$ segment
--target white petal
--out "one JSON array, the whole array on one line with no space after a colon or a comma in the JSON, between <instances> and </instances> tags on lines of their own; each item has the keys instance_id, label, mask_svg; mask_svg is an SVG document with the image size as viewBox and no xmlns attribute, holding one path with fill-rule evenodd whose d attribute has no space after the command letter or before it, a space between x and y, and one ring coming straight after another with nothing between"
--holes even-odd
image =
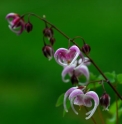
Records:
<instances>
[{"instance_id":1,"label":"white petal","mask_svg":"<svg viewBox=\"0 0 122 124\"><path fill-rule=\"evenodd\" d=\"M62 66L67 66L67 64L66 63L61 61L61 57L60 59L62 53L67 53L68 50L64 48L58 48L60 49L56 50L55 54L54 52L54 57L57 63Z\"/></svg>"},{"instance_id":2,"label":"white petal","mask_svg":"<svg viewBox=\"0 0 122 124\"><path fill-rule=\"evenodd\" d=\"M80 52L79 48L75 45L69 48L71 49L68 50L72 51L75 50L76 51L76 55L75 56L71 62L70 65L74 63L80 54Z\"/></svg>"},{"instance_id":3,"label":"white petal","mask_svg":"<svg viewBox=\"0 0 122 124\"><path fill-rule=\"evenodd\" d=\"M89 71L87 67L88 66L82 65L80 65L75 68L75 72L76 76L79 76L83 74L86 78L86 82L82 83L78 83L81 85L87 85L88 84L89 76Z\"/></svg>"},{"instance_id":4,"label":"white petal","mask_svg":"<svg viewBox=\"0 0 122 124\"><path fill-rule=\"evenodd\" d=\"M6 18L9 24L12 25L12 22L11 18L15 19L18 15L15 13L10 13L6 15Z\"/></svg>"},{"instance_id":5,"label":"white petal","mask_svg":"<svg viewBox=\"0 0 122 124\"><path fill-rule=\"evenodd\" d=\"M81 89L77 89L75 90L69 95L69 99L74 98L83 94L83 91Z\"/></svg>"},{"instance_id":6,"label":"white petal","mask_svg":"<svg viewBox=\"0 0 122 124\"><path fill-rule=\"evenodd\" d=\"M87 112L87 115L90 114L87 118L86 116L86 119L92 118L91 117L94 113L96 111L97 107L99 104L99 98L97 94L93 91L90 91L85 94L85 95L93 99L94 101L94 108L89 112Z\"/></svg>"},{"instance_id":7,"label":"white petal","mask_svg":"<svg viewBox=\"0 0 122 124\"><path fill-rule=\"evenodd\" d=\"M78 113L75 109L73 103L74 105L74 98L71 98L70 100L71 108L73 109L74 113L78 115Z\"/></svg>"},{"instance_id":8,"label":"white petal","mask_svg":"<svg viewBox=\"0 0 122 124\"><path fill-rule=\"evenodd\" d=\"M84 62L84 64L88 66L89 65L92 63L89 61L89 58L85 57Z\"/></svg>"},{"instance_id":9,"label":"white petal","mask_svg":"<svg viewBox=\"0 0 122 124\"><path fill-rule=\"evenodd\" d=\"M65 82L69 82L70 80L69 79L65 79L65 76L70 73L71 74L72 74L74 69L75 65L69 65L71 66L66 66L62 72L62 80Z\"/></svg>"},{"instance_id":10,"label":"white petal","mask_svg":"<svg viewBox=\"0 0 122 124\"><path fill-rule=\"evenodd\" d=\"M83 94L82 90L78 89L77 89L73 91L72 91L70 95L69 96L70 103L72 108L76 115L77 114L79 113L75 110L73 103L74 105L74 99L78 96L82 95ZM82 103L81 102L81 104L82 104Z\"/></svg>"},{"instance_id":11,"label":"white petal","mask_svg":"<svg viewBox=\"0 0 122 124\"><path fill-rule=\"evenodd\" d=\"M66 106L66 102L67 98L70 94L70 93L76 89L77 89L77 87L73 87L71 88L65 93L64 98L64 103L63 101L64 109L67 113L68 111L68 110Z\"/></svg>"}]
</instances>

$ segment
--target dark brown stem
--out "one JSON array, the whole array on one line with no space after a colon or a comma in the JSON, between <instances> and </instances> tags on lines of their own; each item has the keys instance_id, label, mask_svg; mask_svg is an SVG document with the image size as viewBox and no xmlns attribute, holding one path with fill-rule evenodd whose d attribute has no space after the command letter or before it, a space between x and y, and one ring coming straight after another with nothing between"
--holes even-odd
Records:
<instances>
[{"instance_id":1,"label":"dark brown stem","mask_svg":"<svg viewBox=\"0 0 122 124\"><path fill-rule=\"evenodd\" d=\"M60 30L55 26L44 18L42 18L39 16L33 13L27 13L22 16L20 17L24 17L25 15L29 15L30 16L31 15L36 17L48 24L52 26L52 28L53 28L59 32L61 34L67 39L69 40L75 45L82 51L82 50L78 44L72 39L63 32ZM100 69L92 59L86 54L85 54L89 59L91 62L96 68L99 72L104 78L109 85L114 91L121 100L122 100L122 98L120 94L118 92L112 85L111 83Z\"/></svg>"},{"instance_id":2,"label":"dark brown stem","mask_svg":"<svg viewBox=\"0 0 122 124\"><path fill-rule=\"evenodd\" d=\"M77 36L73 38L72 41L74 41L76 39L82 39L83 43L84 44L85 44L85 40L80 36Z\"/></svg>"},{"instance_id":3,"label":"dark brown stem","mask_svg":"<svg viewBox=\"0 0 122 124\"><path fill-rule=\"evenodd\" d=\"M99 105L98 107L98 112L100 119L102 122L102 124L105 124L101 111Z\"/></svg>"}]
</instances>

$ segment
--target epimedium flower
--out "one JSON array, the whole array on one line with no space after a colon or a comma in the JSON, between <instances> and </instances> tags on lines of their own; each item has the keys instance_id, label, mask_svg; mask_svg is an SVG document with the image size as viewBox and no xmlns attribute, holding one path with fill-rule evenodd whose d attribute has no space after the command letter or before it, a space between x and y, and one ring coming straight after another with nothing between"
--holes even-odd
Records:
<instances>
[{"instance_id":1,"label":"epimedium flower","mask_svg":"<svg viewBox=\"0 0 122 124\"><path fill-rule=\"evenodd\" d=\"M55 52L54 57L57 63L62 66L65 67L68 65L69 65L73 64L81 53L79 49L76 45L71 46L69 49L61 48L60 48Z\"/></svg>"},{"instance_id":2,"label":"epimedium flower","mask_svg":"<svg viewBox=\"0 0 122 124\"><path fill-rule=\"evenodd\" d=\"M10 30L19 35L20 34L24 31L25 27L25 23L22 17L19 17L21 16L15 13L10 13L6 15L6 18L9 24L8 26L10 29Z\"/></svg>"},{"instance_id":3,"label":"epimedium flower","mask_svg":"<svg viewBox=\"0 0 122 124\"><path fill-rule=\"evenodd\" d=\"M63 101L64 109L67 113L68 111L68 110L66 106L66 101L69 96L71 93L72 92L77 89L78 89L78 86L74 87L73 87L66 91L66 93L64 95L64 103ZM80 86L79 88L83 90L85 87L86 86Z\"/></svg>"},{"instance_id":4,"label":"epimedium flower","mask_svg":"<svg viewBox=\"0 0 122 124\"><path fill-rule=\"evenodd\" d=\"M67 66L63 69L62 74L62 80L65 82L69 82L70 80L69 79L65 79L65 77L68 73L71 78L72 83L74 84L75 83L79 83L81 85L87 85L88 84L89 76L89 71L86 65L80 64L79 66L75 66L75 64L73 65L74 64ZM81 75L82 76L83 74L86 78L86 81L83 83L79 82L78 79Z\"/></svg>"},{"instance_id":5,"label":"epimedium flower","mask_svg":"<svg viewBox=\"0 0 122 124\"><path fill-rule=\"evenodd\" d=\"M73 65L71 64L77 65L82 64L89 65L90 63L88 58L83 56L83 55L79 48L75 45L72 46L68 49L64 48L60 48L57 50L56 51L54 55L54 57L57 63L62 66L65 67L69 65ZM80 57L79 59L77 58Z\"/></svg>"},{"instance_id":6,"label":"epimedium flower","mask_svg":"<svg viewBox=\"0 0 122 124\"><path fill-rule=\"evenodd\" d=\"M64 98L64 109L67 113L68 111L66 105L66 101L68 97L70 101L70 103L72 108L76 115L77 114L79 113L75 110L74 105L82 106L91 107L92 105L92 99L94 102L94 108L85 114L88 115L85 119L90 119L95 112L99 104L99 98L97 94L93 91L91 91L84 93L84 88L73 87L71 88L65 93Z\"/></svg>"},{"instance_id":7,"label":"epimedium flower","mask_svg":"<svg viewBox=\"0 0 122 124\"><path fill-rule=\"evenodd\" d=\"M71 46L69 49L61 48L60 48L55 52L54 57L56 61L59 65L63 66L64 68L62 72L62 79L64 82L68 82L71 80L72 83L75 84L73 83L78 83L78 78L83 75L86 77L86 81L85 83L81 83L79 82L80 85L86 85L88 83L89 77L89 71L86 65L89 65L90 63L88 58L83 56L83 55L80 50L76 45ZM65 76L68 74L70 76L70 80L69 79L65 79Z\"/></svg>"}]
</instances>

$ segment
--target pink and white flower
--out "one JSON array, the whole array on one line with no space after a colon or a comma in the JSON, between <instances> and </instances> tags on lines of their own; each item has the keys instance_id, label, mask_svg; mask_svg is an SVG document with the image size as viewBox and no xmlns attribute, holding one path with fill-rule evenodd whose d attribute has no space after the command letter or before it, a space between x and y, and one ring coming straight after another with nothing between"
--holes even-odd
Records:
<instances>
[{"instance_id":1,"label":"pink and white flower","mask_svg":"<svg viewBox=\"0 0 122 124\"><path fill-rule=\"evenodd\" d=\"M57 63L62 66L65 67L68 65L70 65L74 64L76 60L80 54L81 53L78 47L74 45L75 46L70 47L69 49L61 48L60 48L55 52L54 57Z\"/></svg>"},{"instance_id":2,"label":"pink and white flower","mask_svg":"<svg viewBox=\"0 0 122 124\"><path fill-rule=\"evenodd\" d=\"M74 105L82 106L91 107L92 105L92 99L94 102L94 108L85 114L88 115L86 118L87 119L91 118L92 116L95 112L99 104L99 98L97 94L93 91L90 91L86 93L84 93L83 89L79 89L76 87L72 87L74 88L71 88L65 93L64 98L64 109L67 113L68 111L66 105L66 99L69 98L70 102L72 108L76 115L77 114L79 113L75 110Z\"/></svg>"},{"instance_id":3,"label":"pink and white flower","mask_svg":"<svg viewBox=\"0 0 122 124\"><path fill-rule=\"evenodd\" d=\"M23 19L24 18L19 17L21 16L15 13L10 13L8 14L7 14L6 18L9 24L8 26L10 29L10 30L19 35L20 34L24 31L25 27L25 23Z\"/></svg>"},{"instance_id":4,"label":"pink and white flower","mask_svg":"<svg viewBox=\"0 0 122 124\"><path fill-rule=\"evenodd\" d=\"M83 55L80 50L76 45L71 46L69 49L61 48L60 48L55 52L54 57L57 63L65 68L64 69L62 72L62 79L64 82L68 82L70 81L69 79L65 79L65 76L68 74L71 78L71 80L73 76L76 79L80 77L82 75L83 75L86 77L86 81L87 82L83 83L78 82L80 83L78 84L85 85L88 83L89 77L89 71L87 67L87 65L91 64L90 63L88 58L83 56Z\"/></svg>"},{"instance_id":5,"label":"pink and white flower","mask_svg":"<svg viewBox=\"0 0 122 124\"><path fill-rule=\"evenodd\" d=\"M75 66L73 63L72 65L65 67L63 71L62 72L62 80L65 82L69 82L70 80L69 79L65 79L65 77L68 73L70 77L75 76L77 78L78 78L83 75L86 77L86 81L84 83L82 82L83 83L79 82L80 85L87 85L89 80L89 71L86 65L82 65L82 64L78 66Z\"/></svg>"}]
</instances>

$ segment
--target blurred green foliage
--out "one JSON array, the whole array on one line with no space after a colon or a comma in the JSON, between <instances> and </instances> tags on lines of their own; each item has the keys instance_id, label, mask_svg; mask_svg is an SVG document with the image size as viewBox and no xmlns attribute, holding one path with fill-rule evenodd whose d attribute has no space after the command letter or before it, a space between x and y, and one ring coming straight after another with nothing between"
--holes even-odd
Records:
<instances>
[{"instance_id":1,"label":"blurred green foliage","mask_svg":"<svg viewBox=\"0 0 122 124\"><path fill-rule=\"evenodd\" d=\"M61 78L61 74L62 68L53 60L49 62L43 55L42 52L43 43L42 40L42 31L44 28L44 23L33 17L30 19L34 27L32 32L28 33L24 32L22 35L18 36L9 30L7 21L5 19L6 14L13 12L23 14L28 12L32 12L37 14L41 16L46 15L47 19L54 24L72 38L78 35L82 36L85 40L91 47L91 51L90 55L101 69L105 72L110 72L115 71L117 74L122 72L121 65L122 61L121 57L122 37L122 0L74 0L34 0L36 1L30 0L23 1L21 0L6 0L0 2L0 25L1 23L0 30L0 81L0 124L43 124L52 123L65 124L69 123L71 124L78 123L76 124L87 123L94 123L90 120L86 121L85 118L85 111L81 109L80 115L76 116L71 110L63 119L62 115L63 107L56 108L55 105L56 101L60 94L65 92L68 88L72 87L70 83L66 84L62 82ZM60 47L67 47L67 40L55 31L56 42L54 46L55 50ZM96 75L99 75L98 71L91 65L88 69ZM107 84L105 85L107 92L113 96L114 92L110 88ZM100 87L97 91L100 97L102 95L102 91ZM100 122L97 113L94 118ZM108 117L107 112L103 112L104 117ZM118 91L121 92L121 87L118 86ZM111 99L112 104L115 98L113 97ZM80 40L76 40L81 46Z\"/></svg>"}]
</instances>

